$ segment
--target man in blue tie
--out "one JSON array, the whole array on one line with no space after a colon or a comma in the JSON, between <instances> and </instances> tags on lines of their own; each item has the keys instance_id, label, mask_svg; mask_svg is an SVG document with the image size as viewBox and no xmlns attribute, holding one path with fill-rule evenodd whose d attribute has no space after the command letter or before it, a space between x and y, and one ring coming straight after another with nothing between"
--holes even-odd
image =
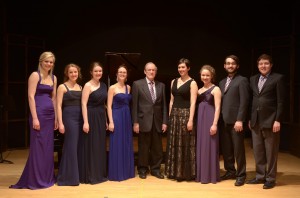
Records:
<instances>
[{"instance_id":1,"label":"man in blue tie","mask_svg":"<svg viewBox=\"0 0 300 198\"><path fill-rule=\"evenodd\" d=\"M256 176L247 182L247 184L264 184L262 189L268 189L272 188L276 185L277 161L279 148L281 123L283 118L283 114L285 91L285 87L283 77L282 75L271 71L273 64L271 55L263 54L257 60L259 73L250 78L250 86L252 95L251 114L251 119L249 123L252 133L253 151L256 164Z\"/></svg>"}]
</instances>

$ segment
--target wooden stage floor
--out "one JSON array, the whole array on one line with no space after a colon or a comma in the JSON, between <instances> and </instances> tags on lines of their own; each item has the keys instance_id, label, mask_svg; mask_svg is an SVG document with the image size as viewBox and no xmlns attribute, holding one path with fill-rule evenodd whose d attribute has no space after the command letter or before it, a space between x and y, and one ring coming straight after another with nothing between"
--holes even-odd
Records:
<instances>
[{"instance_id":1,"label":"wooden stage floor","mask_svg":"<svg viewBox=\"0 0 300 198\"><path fill-rule=\"evenodd\" d=\"M49 197L54 198L58 197L71 198L77 197L102 198L165 198L169 197L174 198L215 198L219 197L226 198L231 198L235 197L242 198L277 198L282 197L293 198L300 197L300 158L294 156L283 152L279 152L277 187L267 190L262 189L262 184L256 185L246 185L239 187L234 187L234 180L229 180L214 184L202 184L194 182L178 182L166 179L161 180L149 175L145 180L140 179L137 174L135 178L120 182L114 182L110 181L95 185L82 184L74 187L70 186L63 187L55 185L47 189L36 190L20 189L8 189L9 185L16 183L24 167L28 154L28 149L14 150L3 152L4 159L12 161L13 164L0 163L0 198L16 197L45 198ZM255 174L254 161L249 138L244 141L246 145L247 167L247 179L253 178ZM224 174L223 162L220 158L221 173Z\"/></svg>"}]
</instances>

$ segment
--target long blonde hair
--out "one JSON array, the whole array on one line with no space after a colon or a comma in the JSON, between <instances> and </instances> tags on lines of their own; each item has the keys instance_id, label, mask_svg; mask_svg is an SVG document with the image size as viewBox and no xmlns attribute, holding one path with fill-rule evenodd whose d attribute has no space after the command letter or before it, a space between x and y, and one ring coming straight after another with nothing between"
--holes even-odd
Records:
<instances>
[{"instance_id":1,"label":"long blonde hair","mask_svg":"<svg viewBox=\"0 0 300 198\"><path fill-rule=\"evenodd\" d=\"M48 51L47 51L45 52L44 52L40 55L38 67L38 71L42 70L41 69L41 64L45 59L50 58L52 57L53 59L53 63L55 63L55 56L52 52ZM48 74L51 76L52 76L54 68L54 64L53 66L49 72Z\"/></svg>"}]
</instances>

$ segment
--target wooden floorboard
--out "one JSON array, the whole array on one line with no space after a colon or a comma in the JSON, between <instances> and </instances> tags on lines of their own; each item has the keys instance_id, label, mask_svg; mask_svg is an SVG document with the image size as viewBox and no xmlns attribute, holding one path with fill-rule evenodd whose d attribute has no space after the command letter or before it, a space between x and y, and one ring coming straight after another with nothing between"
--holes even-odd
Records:
<instances>
[{"instance_id":1,"label":"wooden floorboard","mask_svg":"<svg viewBox=\"0 0 300 198\"><path fill-rule=\"evenodd\" d=\"M12 161L13 164L0 163L0 198L16 197L35 198L57 197L72 198L76 197L103 198L180 198L214 198L218 197L227 198L238 198L242 197L249 198L275 198L280 197L295 198L300 197L300 158L284 152L279 152L277 185L274 189L266 190L262 189L262 184L256 185L246 185L239 187L234 187L234 180L223 181L216 184L202 184L194 182L178 182L166 179L160 180L152 176L148 176L145 180L140 179L137 174L135 178L120 182L114 182L110 181L94 185L84 184L74 187L66 186L64 187L55 185L49 188L39 190L17 189L9 189L8 186L17 182L24 167L28 154L28 149L23 149L19 150L11 150L3 153L4 159ZM255 173L253 154L250 145L250 141L246 139L247 175L248 179L254 177ZM220 158L221 173L224 173L223 162ZM136 142L135 147L136 150Z\"/></svg>"}]
</instances>

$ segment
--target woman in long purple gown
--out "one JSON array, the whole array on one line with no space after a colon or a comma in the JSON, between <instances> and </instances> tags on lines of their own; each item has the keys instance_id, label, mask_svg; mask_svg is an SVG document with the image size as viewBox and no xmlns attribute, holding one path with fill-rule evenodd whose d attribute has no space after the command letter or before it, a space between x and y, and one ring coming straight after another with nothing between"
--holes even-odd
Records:
<instances>
[{"instance_id":1,"label":"woman in long purple gown","mask_svg":"<svg viewBox=\"0 0 300 198\"><path fill-rule=\"evenodd\" d=\"M130 110L130 104L132 97L130 93L130 86L125 84L127 77L127 69L125 65L121 65L117 71L117 83L111 85L108 92L107 109L109 121L109 129L110 133L109 150L108 173L108 179L112 181L120 181L135 177L134 164L134 160L132 132L132 124Z\"/></svg>"},{"instance_id":2,"label":"woman in long purple gown","mask_svg":"<svg viewBox=\"0 0 300 198\"><path fill-rule=\"evenodd\" d=\"M11 185L10 188L23 189L23 188L34 189L40 189L49 187L55 184L53 148L54 146L54 130L57 129L56 115L55 106L57 78L52 74L54 66L55 58L53 52L45 52L40 55L39 61L38 71L32 73L29 78L28 83L28 96L30 111L29 119L30 133L30 142L29 155L24 170L19 180L15 185Z\"/></svg>"},{"instance_id":3,"label":"woman in long purple gown","mask_svg":"<svg viewBox=\"0 0 300 198\"><path fill-rule=\"evenodd\" d=\"M219 161L219 136L217 128L217 125L220 113L221 97L221 92L219 88L213 84L215 73L214 68L209 65L204 65L200 71L200 77L202 82L204 83L203 87L198 90L198 102L199 100L197 119L197 133L196 150L197 162L196 181L203 183L216 183L220 181L219 170L220 170Z\"/></svg>"}]
</instances>

